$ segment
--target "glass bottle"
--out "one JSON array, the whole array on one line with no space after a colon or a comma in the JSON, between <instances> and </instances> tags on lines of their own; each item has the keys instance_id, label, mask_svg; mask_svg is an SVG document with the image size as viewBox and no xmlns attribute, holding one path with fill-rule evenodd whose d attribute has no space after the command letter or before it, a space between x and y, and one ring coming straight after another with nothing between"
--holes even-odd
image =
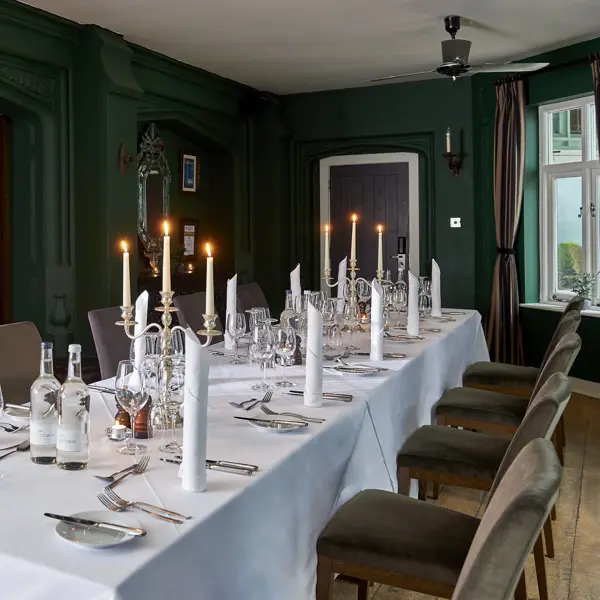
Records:
<instances>
[{"instance_id":1,"label":"glass bottle","mask_svg":"<svg viewBox=\"0 0 600 600\"><path fill-rule=\"evenodd\" d=\"M87 467L89 459L90 396L89 391L81 376L81 345L71 344L69 350L68 376L60 390L58 404L57 449L56 460L59 467L66 470L81 470Z\"/></svg>"},{"instance_id":2,"label":"glass bottle","mask_svg":"<svg viewBox=\"0 0 600 600\"><path fill-rule=\"evenodd\" d=\"M31 411L30 432L30 456L33 463L40 464L54 464L56 459L57 406L60 384L54 376L53 367L53 344L49 342L41 342L40 376L33 382L30 391L30 407Z\"/></svg>"},{"instance_id":3,"label":"glass bottle","mask_svg":"<svg viewBox=\"0 0 600 600\"><path fill-rule=\"evenodd\" d=\"M280 323L281 327L293 327L297 315L294 309L293 295L291 290L286 290L285 295L285 307L283 311L280 316Z\"/></svg>"}]
</instances>

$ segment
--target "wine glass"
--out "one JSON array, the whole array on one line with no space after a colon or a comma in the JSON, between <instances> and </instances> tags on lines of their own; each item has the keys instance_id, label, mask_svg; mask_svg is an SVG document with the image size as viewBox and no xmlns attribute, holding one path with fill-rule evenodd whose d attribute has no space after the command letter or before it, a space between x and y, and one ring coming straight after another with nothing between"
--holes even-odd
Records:
<instances>
[{"instance_id":1,"label":"wine glass","mask_svg":"<svg viewBox=\"0 0 600 600\"><path fill-rule=\"evenodd\" d=\"M167 414L170 418L171 426L171 440L166 444L159 447L159 450L166 453L178 453L182 451L182 445L176 441L175 436L177 415L184 400L184 382L185 370L182 365L171 366L170 373L168 369L161 369L160 382L160 387L163 392L166 399L165 406Z\"/></svg>"},{"instance_id":2,"label":"wine glass","mask_svg":"<svg viewBox=\"0 0 600 600\"><path fill-rule=\"evenodd\" d=\"M250 348L250 352L256 361L261 363L262 371L262 382L252 385L252 389L258 390L271 389L266 380L266 367L268 360L274 355L274 336L273 331L269 328L257 326L252 332L252 336Z\"/></svg>"},{"instance_id":3,"label":"wine glass","mask_svg":"<svg viewBox=\"0 0 600 600\"><path fill-rule=\"evenodd\" d=\"M326 330L326 341L325 348L328 348L330 346L330 342L331 332L335 322L337 311L337 300L332 299L328 297L323 304L322 310L321 310L323 318L323 323Z\"/></svg>"},{"instance_id":4,"label":"wine glass","mask_svg":"<svg viewBox=\"0 0 600 600\"><path fill-rule=\"evenodd\" d=\"M130 415L131 427L131 436L128 440L125 446L117 449L118 453L129 455L143 454L147 452L148 448L146 446L135 443L135 420L139 411L144 407L148 400L148 395L142 391L142 384L139 372L135 369L134 364L130 361L119 361L115 383L115 389L117 401Z\"/></svg>"},{"instance_id":5,"label":"wine glass","mask_svg":"<svg viewBox=\"0 0 600 600\"><path fill-rule=\"evenodd\" d=\"M275 384L280 387L291 387L295 384L286 380L286 368L289 361L293 356L296 349L296 334L293 328L289 327L278 327L273 329L274 339L274 349L276 354L282 359L283 367L283 380Z\"/></svg>"},{"instance_id":6,"label":"wine glass","mask_svg":"<svg viewBox=\"0 0 600 600\"><path fill-rule=\"evenodd\" d=\"M407 296L406 285L404 281L399 281L396 286L393 292L393 297L392 301L395 309L398 313L398 321L396 327L400 329L401 314L406 311L407 303Z\"/></svg>"},{"instance_id":7,"label":"wine glass","mask_svg":"<svg viewBox=\"0 0 600 600\"><path fill-rule=\"evenodd\" d=\"M360 319L360 307L356 304L348 303L344 309L344 320L347 327L350 333L350 344L347 349L353 349L355 350L359 348L353 344L353 337L354 329L359 325Z\"/></svg>"},{"instance_id":8,"label":"wine glass","mask_svg":"<svg viewBox=\"0 0 600 600\"><path fill-rule=\"evenodd\" d=\"M246 319L244 313L232 313L227 315L226 320L226 329L228 334L230 335L234 342L234 358L230 362L230 364L243 364L244 361L239 359L238 354L239 339L243 336L246 330Z\"/></svg>"},{"instance_id":9,"label":"wine glass","mask_svg":"<svg viewBox=\"0 0 600 600\"><path fill-rule=\"evenodd\" d=\"M430 283L426 277L421 276L419 279L419 290L418 305L419 315L423 318L427 317L428 310L430 313L430 306L429 297L427 291L430 285Z\"/></svg>"}]
</instances>

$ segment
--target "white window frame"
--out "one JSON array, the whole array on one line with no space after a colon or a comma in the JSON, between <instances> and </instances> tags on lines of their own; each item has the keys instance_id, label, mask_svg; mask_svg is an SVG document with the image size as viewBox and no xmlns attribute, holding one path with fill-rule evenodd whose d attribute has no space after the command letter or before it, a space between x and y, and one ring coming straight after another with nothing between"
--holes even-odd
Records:
<instances>
[{"instance_id":1,"label":"white window frame","mask_svg":"<svg viewBox=\"0 0 600 600\"><path fill-rule=\"evenodd\" d=\"M577 99L539 106L539 214L540 234L539 238L540 250L540 302L554 304L568 301L575 293L557 289L556 275L557 271L554 183L559 178L578 176L582 178L582 242L583 252L582 267L585 272L597 272L600 268L600 210L596 219L596 210L600 201L600 164L594 156L596 130L590 118L593 114L594 96L590 95ZM552 148L552 113L568 110L576 108L582 108L582 160L554 164L550 163ZM591 304L596 305L599 300L599 284Z\"/></svg>"}]
</instances>

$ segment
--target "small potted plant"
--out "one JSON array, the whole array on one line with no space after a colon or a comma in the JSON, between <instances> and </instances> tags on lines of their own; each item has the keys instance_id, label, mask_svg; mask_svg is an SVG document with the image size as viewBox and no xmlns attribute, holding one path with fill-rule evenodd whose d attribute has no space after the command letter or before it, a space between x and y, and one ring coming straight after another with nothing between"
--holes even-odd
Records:
<instances>
[{"instance_id":1,"label":"small potted plant","mask_svg":"<svg viewBox=\"0 0 600 600\"><path fill-rule=\"evenodd\" d=\"M570 278L570 282L572 291L585 299L584 308L589 308L594 294L594 290L599 272L595 273L578 273Z\"/></svg>"}]
</instances>

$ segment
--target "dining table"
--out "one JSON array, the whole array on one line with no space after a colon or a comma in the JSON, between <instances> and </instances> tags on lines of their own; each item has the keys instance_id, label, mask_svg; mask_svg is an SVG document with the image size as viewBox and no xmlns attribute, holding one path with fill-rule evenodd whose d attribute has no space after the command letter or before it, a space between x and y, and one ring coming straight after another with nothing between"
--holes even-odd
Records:
<instances>
[{"instance_id":1,"label":"dining table","mask_svg":"<svg viewBox=\"0 0 600 600\"><path fill-rule=\"evenodd\" d=\"M66 472L54 466L33 464L27 452L19 452L0 460L0 596L1 600L168 600L311 600L315 598L317 537L335 510L364 488L397 491L396 454L408 436L420 426L432 423L433 407L444 391L461 384L462 373L470 363L489 359L479 312L464 310L443 321L427 322L423 326L422 340L392 339L383 343L385 353L404 353L406 357L373 362L366 356L350 355L345 361L382 368L369 374L342 374L324 365L324 391L352 395L352 402L325 398L320 408L304 406L302 397L288 392L304 388L304 366L287 367L286 377L295 387L276 389L267 406L275 412L291 412L326 420L284 433L263 430L233 416L267 417L258 406L247 412L229 404L264 396L250 387L261 379L257 365L233 365L228 356L211 356L208 408L207 458L253 464L260 469L250 476L208 470L206 491L199 493L183 492L177 465L159 460L170 456L157 450L166 435L162 432L142 442L149 447L150 462L144 473L132 475L115 489L125 499L152 503L191 517L182 524L165 523L144 512L128 511L148 533L121 545L103 550L86 548L63 539L55 533L57 522L43 516L47 512L65 515L104 508L96 498L106 484L92 476L109 474L140 459L116 453L118 443L107 438L106 429L113 423L117 409L114 393L91 391L90 461L87 470ZM0 433L0 449L28 438L28 432ZM357 333L353 339L362 352L369 353L369 333ZM108 379L98 384L110 391L115 382Z\"/></svg>"}]
</instances>

